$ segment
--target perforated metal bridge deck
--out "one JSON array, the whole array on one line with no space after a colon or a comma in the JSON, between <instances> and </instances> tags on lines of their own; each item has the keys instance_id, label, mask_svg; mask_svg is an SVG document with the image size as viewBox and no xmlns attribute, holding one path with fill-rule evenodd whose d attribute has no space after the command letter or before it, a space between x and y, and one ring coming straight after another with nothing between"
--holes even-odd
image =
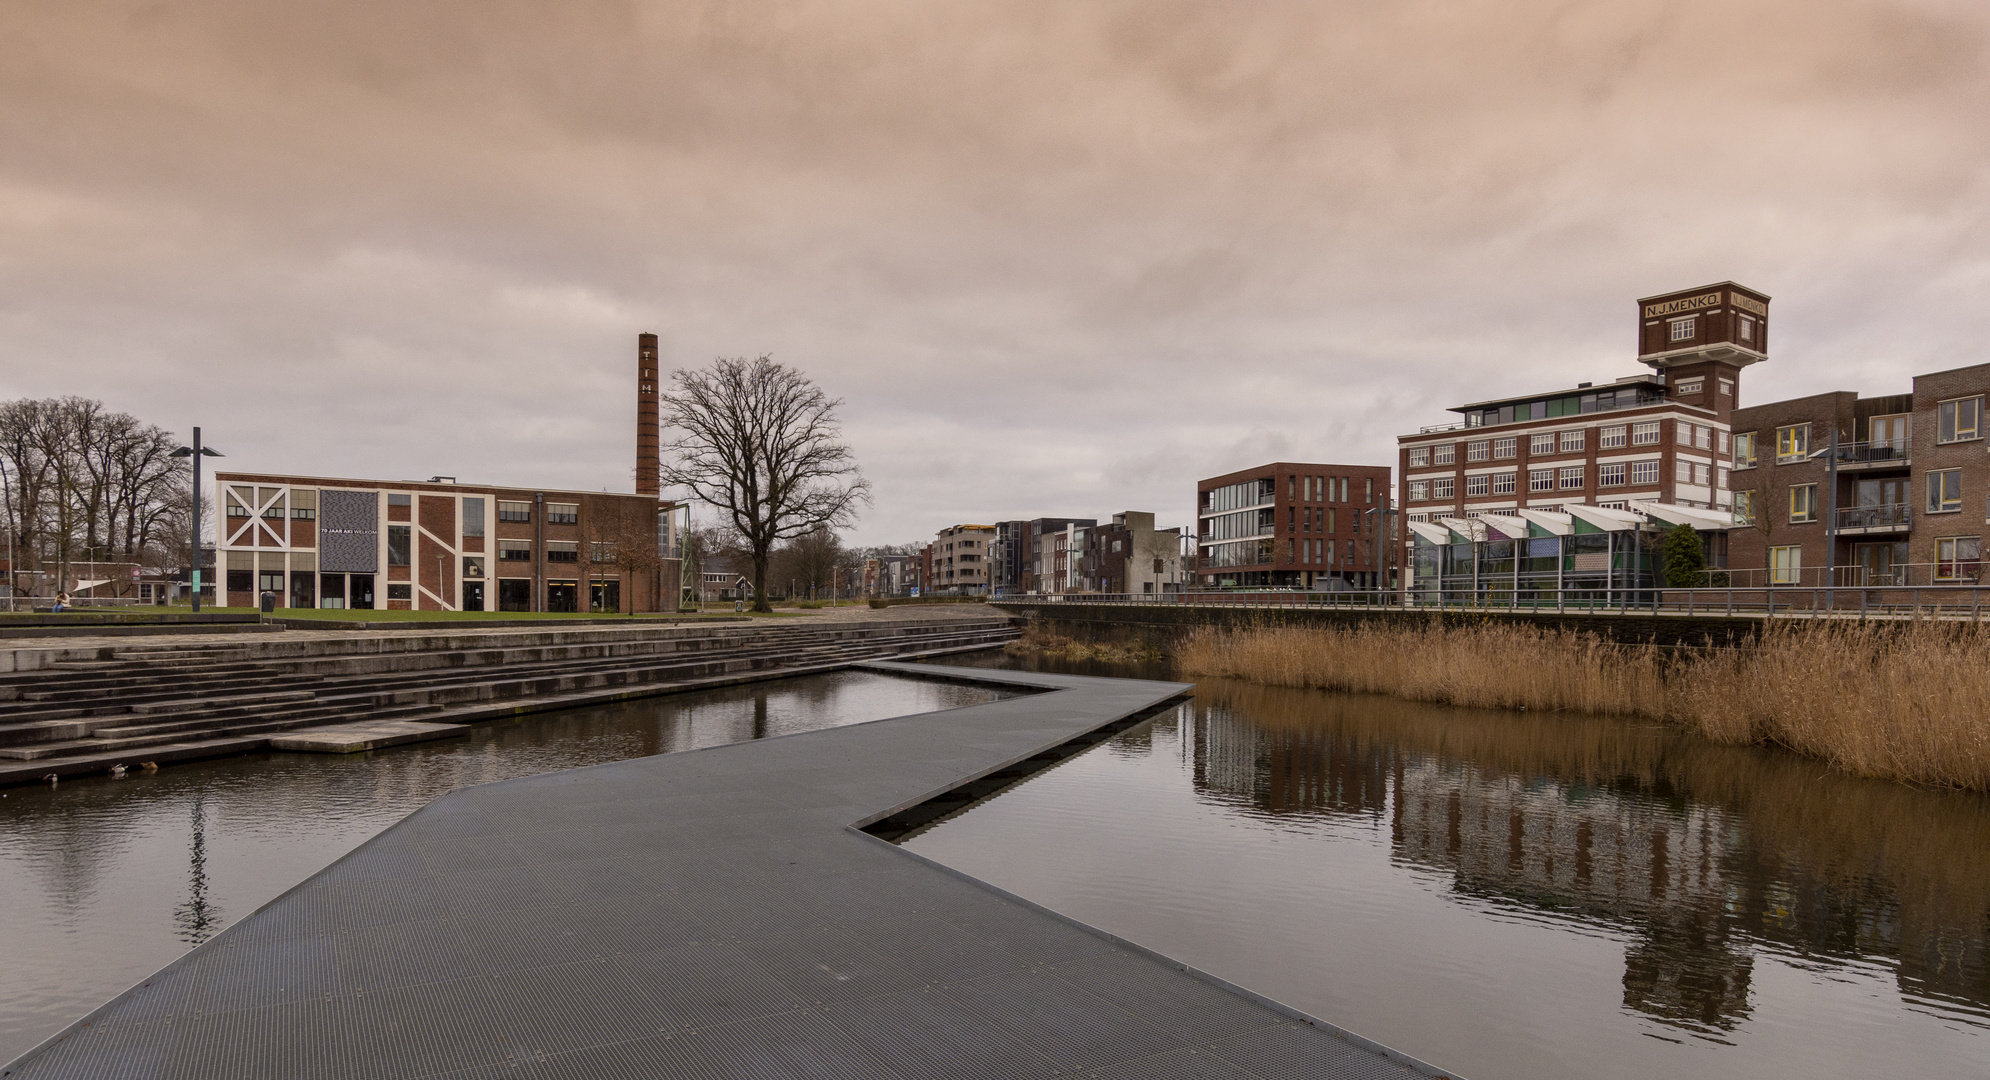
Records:
<instances>
[{"instance_id":1,"label":"perforated metal bridge deck","mask_svg":"<svg viewBox=\"0 0 1990 1080\"><path fill-rule=\"evenodd\" d=\"M966 708L546 774L467 789L442 797L4 1069L5 1079L503 1077L608 1080L621 1077L814 1078L1210 1077L1408 1078L1431 1071L916 858L853 828L1162 703L1188 689L1183 685L974 670L960 675L1056 690ZM876 664L879 669L935 674L925 665Z\"/></svg>"}]
</instances>

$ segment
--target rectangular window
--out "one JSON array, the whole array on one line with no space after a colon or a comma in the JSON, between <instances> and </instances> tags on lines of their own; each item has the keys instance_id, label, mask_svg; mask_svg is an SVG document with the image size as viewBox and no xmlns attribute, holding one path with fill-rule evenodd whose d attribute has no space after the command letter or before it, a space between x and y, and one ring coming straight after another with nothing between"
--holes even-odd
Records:
<instances>
[{"instance_id":1,"label":"rectangular window","mask_svg":"<svg viewBox=\"0 0 1990 1080\"><path fill-rule=\"evenodd\" d=\"M249 508L230 499L227 504L227 516L231 518L247 518L252 516Z\"/></svg>"},{"instance_id":2,"label":"rectangular window","mask_svg":"<svg viewBox=\"0 0 1990 1080\"><path fill-rule=\"evenodd\" d=\"M1517 438L1512 436L1493 439L1493 457L1497 460L1515 459L1517 448Z\"/></svg>"},{"instance_id":3,"label":"rectangular window","mask_svg":"<svg viewBox=\"0 0 1990 1080\"><path fill-rule=\"evenodd\" d=\"M274 572L263 572L258 575L258 592L271 592L277 594L280 599L285 589L285 574L281 571Z\"/></svg>"},{"instance_id":4,"label":"rectangular window","mask_svg":"<svg viewBox=\"0 0 1990 1080\"><path fill-rule=\"evenodd\" d=\"M1529 492L1545 492L1553 490L1555 473L1553 469L1538 469L1529 471Z\"/></svg>"},{"instance_id":5,"label":"rectangular window","mask_svg":"<svg viewBox=\"0 0 1990 1080\"><path fill-rule=\"evenodd\" d=\"M532 504L528 502L521 502L499 501L497 505L497 520L502 523L530 523Z\"/></svg>"},{"instance_id":6,"label":"rectangular window","mask_svg":"<svg viewBox=\"0 0 1990 1080\"><path fill-rule=\"evenodd\" d=\"M1755 321L1751 316L1743 315L1739 317L1739 339L1744 342L1753 342L1755 338ZM1727 380L1722 380L1731 388L1732 383Z\"/></svg>"},{"instance_id":7,"label":"rectangular window","mask_svg":"<svg viewBox=\"0 0 1990 1080\"><path fill-rule=\"evenodd\" d=\"M1598 475L1598 485L1606 487L1621 486L1626 483L1626 465L1621 463L1600 464Z\"/></svg>"},{"instance_id":8,"label":"rectangular window","mask_svg":"<svg viewBox=\"0 0 1990 1080\"><path fill-rule=\"evenodd\" d=\"M530 541L508 540L499 540L498 545L498 556L500 561L528 562L532 560L532 547Z\"/></svg>"},{"instance_id":9,"label":"rectangular window","mask_svg":"<svg viewBox=\"0 0 1990 1080\"><path fill-rule=\"evenodd\" d=\"M485 560L481 557L466 557L463 561L463 568L462 575L465 579L474 580L482 580L485 576Z\"/></svg>"},{"instance_id":10,"label":"rectangular window","mask_svg":"<svg viewBox=\"0 0 1990 1080\"><path fill-rule=\"evenodd\" d=\"M387 528L388 566L410 566L411 540L411 527L407 525L389 525Z\"/></svg>"},{"instance_id":11,"label":"rectangular window","mask_svg":"<svg viewBox=\"0 0 1990 1080\"><path fill-rule=\"evenodd\" d=\"M1754 521L1754 498L1756 493L1752 490L1735 492L1733 498L1733 510L1734 520L1737 525L1752 525Z\"/></svg>"},{"instance_id":12,"label":"rectangular window","mask_svg":"<svg viewBox=\"0 0 1990 1080\"><path fill-rule=\"evenodd\" d=\"M1726 431L1722 431L1718 433L1718 452L1722 454L1728 454L1730 451L1730 433Z\"/></svg>"},{"instance_id":13,"label":"rectangular window","mask_svg":"<svg viewBox=\"0 0 1990 1080\"><path fill-rule=\"evenodd\" d=\"M1599 432L1599 448L1606 449L1622 448L1627 445L1627 428L1624 424L1602 427Z\"/></svg>"},{"instance_id":14,"label":"rectangular window","mask_svg":"<svg viewBox=\"0 0 1990 1080\"><path fill-rule=\"evenodd\" d=\"M1981 437L1982 396L1940 402L1938 407L1939 421L1939 442L1945 443L1972 440Z\"/></svg>"},{"instance_id":15,"label":"rectangular window","mask_svg":"<svg viewBox=\"0 0 1990 1080\"><path fill-rule=\"evenodd\" d=\"M1417 480L1408 482L1407 501L1424 501L1429 498L1428 481Z\"/></svg>"},{"instance_id":16,"label":"rectangular window","mask_svg":"<svg viewBox=\"0 0 1990 1080\"><path fill-rule=\"evenodd\" d=\"M1654 420L1636 422L1632 425L1631 438L1632 445L1656 445L1660 440L1660 423Z\"/></svg>"},{"instance_id":17,"label":"rectangular window","mask_svg":"<svg viewBox=\"0 0 1990 1080\"><path fill-rule=\"evenodd\" d=\"M1586 442L1586 430L1579 429L1571 431L1564 431L1559 434L1559 449L1561 453L1574 453L1584 451Z\"/></svg>"},{"instance_id":18,"label":"rectangular window","mask_svg":"<svg viewBox=\"0 0 1990 1080\"><path fill-rule=\"evenodd\" d=\"M570 541L548 541L545 546L545 558L547 562L578 563L578 542Z\"/></svg>"},{"instance_id":19,"label":"rectangular window","mask_svg":"<svg viewBox=\"0 0 1990 1080\"><path fill-rule=\"evenodd\" d=\"M1806 484L1790 487L1790 509L1789 520L1793 523L1811 522L1816 520L1816 484Z\"/></svg>"},{"instance_id":20,"label":"rectangular window","mask_svg":"<svg viewBox=\"0 0 1990 1080\"><path fill-rule=\"evenodd\" d=\"M1556 452L1556 436L1552 433L1541 433L1530 436L1530 456L1542 456L1551 455Z\"/></svg>"},{"instance_id":21,"label":"rectangular window","mask_svg":"<svg viewBox=\"0 0 1990 1080\"><path fill-rule=\"evenodd\" d=\"M1757 463L1757 435L1753 431L1744 433L1735 433L1733 440L1733 467L1738 469L1754 467Z\"/></svg>"},{"instance_id":22,"label":"rectangular window","mask_svg":"<svg viewBox=\"0 0 1990 1080\"><path fill-rule=\"evenodd\" d=\"M1669 324L1669 340L1673 342L1692 340L1695 336L1697 316L1672 320Z\"/></svg>"},{"instance_id":23,"label":"rectangular window","mask_svg":"<svg viewBox=\"0 0 1990 1080\"><path fill-rule=\"evenodd\" d=\"M1809 423L1777 428L1777 459L1779 464L1803 461L1808 457L1808 437L1810 429Z\"/></svg>"},{"instance_id":24,"label":"rectangular window","mask_svg":"<svg viewBox=\"0 0 1990 1080\"><path fill-rule=\"evenodd\" d=\"M1704 389L1704 377L1695 377L1679 380L1675 386L1677 396L1692 396L1701 394Z\"/></svg>"},{"instance_id":25,"label":"rectangular window","mask_svg":"<svg viewBox=\"0 0 1990 1080\"><path fill-rule=\"evenodd\" d=\"M1498 473L1492 477L1492 494L1512 494L1516 492L1517 477L1515 472Z\"/></svg>"},{"instance_id":26,"label":"rectangular window","mask_svg":"<svg viewBox=\"0 0 1990 1080\"><path fill-rule=\"evenodd\" d=\"M1688 446L1692 445L1695 425L1682 421L1675 421L1675 430L1677 445Z\"/></svg>"},{"instance_id":27,"label":"rectangular window","mask_svg":"<svg viewBox=\"0 0 1990 1080\"><path fill-rule=\"evenodd\" d=\"M411 504L411 498L410 494L404 493L390 493L388 496L388 505L391 507L409 507Z\"/></svg>"},{"instance_id":28,"label":"rectangular window","mask_svg":"<svg viewBox=\"0 0 1990 1080\"><path fill-rule=\"evenodd\" d=\"M464 497L462 501L462 535L466 537L481 537L485 535L485 500L480 497Z\"/></svg>"},{"instance_id":29,"label":"rectangular window","mask_svg":"<svg viewBox=\"0 0 1990 1080\"><path fill-rule=\"evenodd\" d=\"M1770 548L1770 559L1771 579L1774 584L1798 584L1801 577L1801 546L1791 545Z\"/></svg>"},{"instance_id":30,"label":"rectangular window","mask_svg":"<svg viewBox=\"0 0 1990 1080\"><path fill-rule=\"evenodd\" d=\"M578 519L578 504L560 503L550 503L545 503L546 511L546 519L548 524L576 524Z\"/></svg>"},{"instance_id":31,"label":"rectangular window","mask_svg":"<svg viewBox=\"0 0 1990 1080\"><path fill-rule=\"evenodd\" d=\"M1450 478L1443 478L1432 481L1432 497L1438 499L1450 499L1454 497L1454 480Z\"/></svg>"},{"instance_id":32,"label":"rectangular window","mask_svg":"<svg viewBox=\"0 0 1990 1080\"><path fill-rule=\"evenodd\" d=\"M1684 459L1675 459L1675 480L1680 483L1690 483L1692 475L1692 464Z\"/></svg>"},{"instance_id":33,"label":"rectangular window","mask_svg":"<svg viewBox=\"0 0 1990 1080\"><path fill-rule=\"evenodd\" d=\"M1655 485L1659 482L1660 462L1656 460L1631 462L1631 484L1641 486Z\"/></svg>"},{"instance_id":34,"label":"rectangular window","mask_svg":"<svg viewBox=\"0 0 1990 1080\"><path fill-rule=\"evenodd\" d=\"M1728 378L1720 378L1718 381L1719 393L1723 396L1733 396L1734 392L1735 384L1733 380Z\"/></svg>"},{"instance_id":35,"label":"rectangular window","mask_svg":"<svg viewBox=\"0 0 1990 1080\"><path fill-rule=\"evenodd\" d=\"M1927 509L1929 513L1942 513L1959 511L1961 507L1961 469L1930 471L1927 475Z\"/></svg>"},{"instance_id":36,"label":"rectangular window","mask_svg":"<svg viewBox=\"0 0 1990 1080\"><path fill-rule=\"evenodd\" d=\"M1488 460L1490 456L1490 443L1486 440L1478 440L1467 443L1467 462L1476 462Z\"/></svg>"},{"instance_id":37,"label":"rectangular window","mask_svg":"<svg viewBox=\"0 0 1990 1080\"><path fill-rule=\"evenodd\" d=\"M1730 483L1730 470L1724 467L1717 469L1717 488L1721 490L1728 490Z\"/></svg>"},{"instance_id":38,"label":"rectangular window","mask_svg":"<svg viewBox=\"0 0 1990 1080\"><path fill-rule=\"evenodd\" d=\"M590 544L590 558L593 563L612 563L615 558L614 544L610 542L595 542ZM1119 541L1114 541L1114 551L1118 550Z\"/></svg>"},{"instance_id":39,"label":"rectangular window","mask_svg":"<svg viewBox=\"0 0 1990 1080\"><path fill-rule=\"evenodd\" d=\"M1453 464L1455 460L1455 444L1444 444L1432 448L1432 464L1437 465L1446 465ZM1342 501L1346 501L1346 478L1341 478Z\"/></svg>"},{"instance_id":40,"label":"rectangular window","mask_svg":"<svg viewBox=\"0 0 1990 1080\"><path fill-rule=\"evenodd\" d=\"M1702 463L1694 463L1692 482L1699 485L1707 485L1711 478L1709 465Z\"/></svg>"},{"instance_id":41,"label":"rectangular window","mask_svg":"<svg viewBox=\"0 0 1990 1080\"><path fill-rule=\"evenodd\" d=\"M1696 448L1703 450L1711 450L1713 430L1710 426L1701 425L1696 427L1694 435L1694 444Z\"/></svg>"},{"instance_id":42,"label":"rectangular window","mask_svg":"<svg viewBox=\"0 0 1990 1080\"><path fill-rule=\"evenodd\" d=\"M1574 466L1572 467L1564 467L1559 470L1559 485L1562 490L1581 489L1584 485L1584 466Z\"/></svg>"},{"instance_id":43,"label":"rectangular window","mask_svg":"<svg viewBox=\"0 0 1990 1080\"><path fill-rule=\"evenodd\" d=\"M1936 580L1976 580L1980 570L1980 537L1955 537L1936 539Z\"/></svg>"},{"instance_id":44,"label":"rectangular window","mask_svg":"<svg viewBox=\"0 0 1990 1080\"><path fill-rule=\"evenodd\" d=\"M1485 474L1466 476L1465 483L1465 495L1470 496L1482 496L1489 494L1490 484L1490 476Z\"/></svg>"},{"instance_id":45,"label":"rectangular window","mask_svg":"<svg viewBox=\"0 0 1990 1080\"><path fill-rule=\"evenodd\" d=\"M1426 467L1430 464L1428 447L1413 447L1408 452L1408 468L1419 468Z\"/></svg>"},{"instance_id":46,"label":"rectangular window","mask_svg":"<svg viewBox=\"0 0 1990 1080\"><path fill-rule=\"evenodd\" d=\"M397 584L390 583L387 587L387 599L391 601L412 601L412 585L407 583Z\"/></svg>"}]
</instances>

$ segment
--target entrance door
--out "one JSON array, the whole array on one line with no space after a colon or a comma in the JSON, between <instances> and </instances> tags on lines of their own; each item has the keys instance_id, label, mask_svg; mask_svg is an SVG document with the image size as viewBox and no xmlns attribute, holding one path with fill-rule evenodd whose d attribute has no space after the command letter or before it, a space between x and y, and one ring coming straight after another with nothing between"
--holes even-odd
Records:
<instances>
[{"instance_id":1,"label":"entrance door","mask_svg":"<svg viewBox=\"0 0 1990 1080\"><path fill-rule=\"evenodd\" d=\"M463 585L463 601L462 610L469 611L484 611L484 583L480 581L465 581Z\"/></svg>"},{"instance_id":2,"label":"entrance door","mask_svg":"<svg viewBox=\"0 0 1990 1080\"><path fill-rule=\"evenodd\" d=\"M561 612L570 613L578 611L578 585L572 581L563 583L548 583L546 587L546 611L551 612Z\"/></svg>"},{"instance_id":3,"label":"entrance door","mask_svg":"<svg viewBox=\"0 0 1990 1080\"><path fill-rule=\"evenodd\" d=\"M348 604L351 609L375 609L374 582L374 574L349 574Z\"/></svg>"},{"instance_id":4,"label":"entrance door","mask_svg":"<svg viewBox=\"0 0 1990 1080\"><path fill-rule=\"evenodd\" d=\"M1908 558L1906 542L1891 542L1887 543L1862 543L1853 545L1854 560L1859 568L1861 580L1859 584L1866 587L1884 587L1896 584L1896 567L1904 568Z\"/></svg>"},{"instance_id":5,"label":"entrance door","mask_svg":"<svg viewBox=\"0 0 1990 1080\"><path fill-rule=\"evenodd\" d=\"M620 613L619 580L591 583L591 600L590 611L598 613Z\"/></svg>"},{"instance_id":6,"label":"entrance door","mask_svg":"<svg viewBox=\"0 0 1990 1080\"><path fill-rule=\"evenodd\" d=\"M320 606L329 609L345 608L346 579L344 574L326 573L320 575Z\"/></svg>"},{"instance_id":7,"label":"entrance door","mask_svg":"<svg viewBox=\"0 0 1990 1080\"><path fill-rule=\"evenodd\" d=\"M507 612L528 612L532 610L532 581L528 579L500 579L498 583L498 594L499 610Z\"/></svg>"}]
</instances>

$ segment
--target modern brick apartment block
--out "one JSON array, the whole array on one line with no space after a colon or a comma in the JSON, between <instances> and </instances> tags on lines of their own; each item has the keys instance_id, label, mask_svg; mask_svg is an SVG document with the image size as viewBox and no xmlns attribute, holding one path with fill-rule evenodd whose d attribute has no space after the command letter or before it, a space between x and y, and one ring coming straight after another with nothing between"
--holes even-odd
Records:
<instances>
[{"instance_id":1,"label":"modern brick apartment block","mask_svg":"<svg viewBox=\"0 0 1990 1080\"><path fill-rule=\"evenodd\" d=\"M939 532L930 548L929 591L950 594L980 594L988 592L990 550L997 536L997 528L991 525L959 524Z\"/></svg>"},{"instance_id":2,"label":"modern brick apartment block","mask_svg":"<svg viewBox=\"0 0 1990 1080\"><path fill-rule=\"evenodd\" d=\"M1721 509L1731 506L1728 469L1732 453L1732 424L1742 368L1766 359L1769 296L1728 282L1638 300L1639 361L1653 369L1651 373L1541 393L1498 398L1453 407L1460 420L1399 437L1400 505L1409 522L1425 522L1576 504L1627 510L1633 501Z\"/></svg>"},{"instance_id":3,"label":"modern brick apartment block","mask_svg":"<svg viewBox=\"0 0 1990 1080\"><path fill-rule=\"evenodd\" d=\"M1382 540L1389 527L1391 469L1387 466L1277 462L1202 480L1198 484L1198 570L1203 587L1332 588L1374 589L1385 584L1386 551Z\"/></svg>"},{"instance_id":4,"label":"modern brick apartment block","mask_svg":"<svg viewBox=\"0 0 1990 1080\"><path fill-rule=\"evenodd\" d=\"M1733 480L1737 526L1729 534L1730 567L1738 581L1805 586L1920 586L1979 582L1982 535L1990 518L1990 453L1986 453L1984 402L1990 391L1990 364L1915 376L1910 394L1865 397L1849 392L1836 392L1739 409L1734 412Z\"/></svg>"},{"instance_id":5,"label":"modern brick apartment block","mask_svg":"<svg viewBox=\"0 0 1990 1080\"><path fill-rule=\"evenodd\" d=\"M1086 553L1082 570L1088 589L1104 593L1153 594L1183 591L1188 583L1182 568L1181 528L1157 529L1153 512L1126 511L1115 514L1108 525L1091 527L1087 532Z\"/></svg>"},{"instance_id":6,"label":"modern brick apartment block","mask_svg":"<svg viewBox=\"0 0 1990 1080\"><path fill-rule=\"evenodd\" d=\"M652 496L462 485L442 479L425 483L219 472L216 478L217 533L228 607L254 607L263 592L275 592L281 607L452 611L458 610L651 612L676 608L678 587L671 505Z\"/></svg>"}]
</instances>

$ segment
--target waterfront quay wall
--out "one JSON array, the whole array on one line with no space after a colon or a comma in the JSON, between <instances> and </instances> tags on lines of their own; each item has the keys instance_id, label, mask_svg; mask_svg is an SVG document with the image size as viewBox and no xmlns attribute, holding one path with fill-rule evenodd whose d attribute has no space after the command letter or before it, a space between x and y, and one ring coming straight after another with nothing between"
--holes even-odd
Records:
<instances>
[{"instance_id":1,"label":"waterfront quay wall","mask_svg":"<svg viewBox=\"0 0 1990 1080\"><path fill-rule=\"evenodd\" d=\"M1200 626L1233 629L1284 627L1354 629L1360 627L1524 625L1550 631L1566 630L1593 633L1615 643L1675 646L1729 646L1755 641L1768 619L1764 614L1689 614L1670 612L1553 612L1378 608L1239 606L1211 604L1112 604L1013 602L991 601L991 605L1048 631L1068 636L1143 641L1163 647Z\"/></svg>"}]
</instances>

